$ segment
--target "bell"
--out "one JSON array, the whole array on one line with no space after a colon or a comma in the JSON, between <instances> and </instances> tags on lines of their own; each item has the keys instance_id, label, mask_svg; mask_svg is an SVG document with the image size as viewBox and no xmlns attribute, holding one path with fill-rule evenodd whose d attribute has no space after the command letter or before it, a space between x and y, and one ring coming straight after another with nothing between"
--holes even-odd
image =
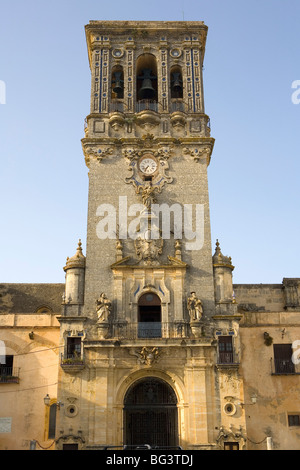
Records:
<instances>
[{"instance_id":1,"label":"bell","mask_svg":"<svg viewBox=\"0 0 300 470\"><path fill-rule=\"evenodd\" d=\"M179 73L174 73L173 76L173 81L172 86L173 90L175 93L180 94L182 93L182 85L181 74Z\"/></svg>"},{"instance_id":2,"label":"bell","mask_svg":"<svg viewBox=\"0 0 300 470\"><path fill-rule=\"evenodd\" d=\"M115 72L115 79L113 83L114 83L113 90L114 93L117 94L118 98L123 92L123 82L121 79L122 73L120 72Z\"/></svg>"},{"instance_id":3,"label":"bell","mask_svg":"<svg viewBox=\"0 0 300 470\"><path fill-rule=\"evenodd\" d=\"M152 79L156 79L156 77L152 76L151 75L151 70L149 69L144 69L143 71L143 75L139 78L143 79L142 85L139 91L138 96L139 94L139 99L143 100L146 99L151 99L155 98L155 94L156 94L155 90L152 85Z\"/></svg>"}]
</instances>

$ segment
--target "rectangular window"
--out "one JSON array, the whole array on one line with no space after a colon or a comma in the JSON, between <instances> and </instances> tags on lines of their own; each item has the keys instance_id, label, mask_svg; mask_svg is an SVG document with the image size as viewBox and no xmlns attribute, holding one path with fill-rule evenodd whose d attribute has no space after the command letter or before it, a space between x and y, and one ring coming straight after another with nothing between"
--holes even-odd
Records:
<instances>
[{"instance_id":1,"label":"rectangular window","mask_svg":"<svg viewBox=\"0 0 300 470\"><path fill-rule=\"evenodd\" d=\"M300 414L292 414L288 415L288 425L289 427L300 426Z\"/></svg>"},{"instance_id":2,"label":"rectangular window","mask_svg":"<svg viewBox=\"0 0 300 470\"><path fill-rule=\"evenodd\" d=\"M67 359L72 359L81 358L81 338L79 337L68 337L67 340Z\"/></svg>"},{"instance_id":3,"label":"rectangular window","mask_svg":"<svg viewBox=\"0 0 300 470\"><path fill-rule=\"evenodd\" d=\"M292 361L292 355L293 353L292 348L292 344L274 344L274 356L275 374L291 374L295 373L295 367Z\"/></svg>"},{"instance_id":4,"label":"rectangular window","mask_svg":"<svg viewBox=\"0 0 300 470\"><path fill-rule=\"evenodd\" d=\"M219 363L222 364L231 364L234 362L233 357L233 347L232 336L219 336L218 338L219 354Z\"/></svg>"}]
</instances>

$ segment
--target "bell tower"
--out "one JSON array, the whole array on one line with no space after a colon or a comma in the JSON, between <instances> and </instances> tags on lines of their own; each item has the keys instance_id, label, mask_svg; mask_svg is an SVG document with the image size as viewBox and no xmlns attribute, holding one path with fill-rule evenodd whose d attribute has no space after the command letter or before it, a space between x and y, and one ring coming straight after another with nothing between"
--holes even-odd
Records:
<instances>
[{"instance_id":1,"label":"bell tower","mask_svg":"<svg viewBox=\"0 0 300 470\"><path fill-rule=\"evenodd\" d=\"M218 334L222 337L221 348L239 347L236 339L239 321L231 295L232 283L231 277L232 268L218 249L213 259L212 254L207 173L214 145L208 116L205 112L202 73L208 27L202 22L91 21L86 27L87 48L91 73L91 100L82 145L89 176L88 218L86 257L80 252L80 303L74 307L68 293L61 318L61 347L71 355L61 366L58 399L63 403L70 403L75 411L60 415L58 448L65 438L70 439L69 426L73 431L73 439L80 447L101 449L106 445L123 445L180 446L185 449L216 448L221 437L223 399L219 388L228 382L221 367L214 368L218 361ZM70 291L75 274L69 261L65 269ZM236 369L233 365L235 394L242 394ZM77 351L77 364L72 366L72 353ZM241 415L236 421L240 428L244 421ZM227 396L234 394L227 386Z\"/></svg>"},{"instance_id":2,"label":"bell tower","mask_svg":"<svg viewBox=\"0 0 300 470\"><path fill-rule=\"evenodd\" d=\"M92 77L91 112L86 121L85 137L82 143L90 180L85 301L87 316L93 307L100 288L117 301L118 320L137 322L136 315L128 319L128 305L136 305L136 290L140 293L146 284L155 285L156 291L164 291L167 311L165 321L186 319L186 313L182 307L183 301L191 291L196 291L203 303L207 316L214 313L214 290L211 254L210 224L207 173L214 142L210 134L209 118L204 110L202 66L204 57L207 28L202 22L104 22L92 21L86 27L87 43ZM141 205L140 218L145 232L135 230L135 219L138 212L137 204ZM147 225L152 222L152 237L147 239ZM120 275L123 279L122 289Z\"/></svg>"}]
</instances>

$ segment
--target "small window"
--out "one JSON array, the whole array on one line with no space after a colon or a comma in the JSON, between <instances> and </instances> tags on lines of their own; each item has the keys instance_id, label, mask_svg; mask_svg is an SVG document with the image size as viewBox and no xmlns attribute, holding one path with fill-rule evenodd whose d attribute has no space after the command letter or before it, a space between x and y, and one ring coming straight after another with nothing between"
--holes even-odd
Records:
<instances>
[{"instance_id":1,"label":"small window","mask_svg":"<svg viewBox=\"0 0 300 470\"><path fill-rule=\"evenodd\" d=\"M295 427L300 426L300 414L291 414L289 415L288 416L288 426L291 427Z\"/></svg>"},{"instance_id":2,"label":"small window","mask_svg":"<svg viewBox=\"0 0 300 470\"><path fill-rule=\"evenodd\" d=\"M78 450L78 444L73 443L71 444L63 444L63 450L67 450L71 451Z\"/></svg>"},{"instance_id":3,"label":"small window","mask_svg":"<svg viewBox=\"0 0 300 470\"><path fill-rule=\"evenodd\" d=\"M275 374L291 374L295 373L295 367L292 361L292 355L293 353L292 348L292 344L274 344L274 356Z\"/></svg>"},{"instance_id":4,"label":"small window","mask_svg":"<svg viewBox=\"0 0 300 470\"><path fill-rule=\"evenodd\" d=\"M235 442L224 442L224 450L239 450L239 443Z\"/></svg>"},{"instance_id":5,"label":"small window","mask_svg":"<svg viewBox=\"0 0 300 470\"><path fill-rule=\"evenodd\" d=\"M36 313L40 313L38 314L45 313L51 313L53 311L50 307L46 306L40 306L40 307L36 309Z\"/></svg>"}]
</instances>

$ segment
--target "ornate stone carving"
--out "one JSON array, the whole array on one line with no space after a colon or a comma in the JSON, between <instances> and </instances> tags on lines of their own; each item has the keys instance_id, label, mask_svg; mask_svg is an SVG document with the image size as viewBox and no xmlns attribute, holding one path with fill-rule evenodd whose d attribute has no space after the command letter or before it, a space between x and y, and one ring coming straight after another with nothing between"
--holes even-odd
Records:
<instances>
[{"instance_id":1,"label":"ornate stone carving","mask_svg":"<svg viewBox=\"0 0 300 470\"><path fill-rule=\"evenodd\" d=\"M246 444L246 438L243 432L243 429L240 425L239 429L235 430L234 429L232 425L230 425L228 431L224 426L220 426L219 430L219 434L216 440L217 444L221 450L224 450L224 444L226 441L238 443L240 451L244 449Z\"/></svg>"},{"instance_id":2,"label":"ornate stone carving","mask_svg":"<svg viewBox=\"0 0 300 470\"><path fill-rule=\"evenodd\" d=\"M145 265L159 265L158 258L162 253L163 247L163 239L159 238L158 240L149 238L144 238L140 237L135 240L135 248L137 256L139 261L143 261Z\"/></svg>"},{"instance_id":3,"label":"ornate stone carving","mask_svg":"<svg viewBox=\"0 0 300 470\"><path fill-rule=\"evenodd\" d=\"M191 292L191 294L188 298L187 302L187 306L191 322L197 321L201 320L201 319L203 315L203 309L201 300L197 297L195 292Z\"/></svg>"},{"instance_id":4,"label":"ornate stone carving","mask_svg":"<svg viewBox=\"0 0 300 470\"><path fill-rule=\"evenodd\" d=\"M85 151L85 160L88 167L91 159L92 158L93 158L100 162L106 157L112 154L113 153L113 149L109 147L104 149L97 149L90 147Z\"/></svg>"},{"instance_id":5,"label":"ornate stone carving","mask_svg":"<svg viewBox=\"0 0 300 470\"><path fill-rule=\"evenodd\" d=\"M194 160L195 162L199 162L200 159L204 157L205 159L206 157L207 164L209 164L211 153L211 149L210 147L198 148L193 148L187 147L184 149L184 153L191 156Z\"/></svg>"},{"instance_id":6,"label":"ornate stone carving","mask_svg":"<svg viewBox=\"0 0 300 470\"><path fill-rule=\"evenodd\" d=\"M157 347L149 348L151 347L143 347L139 353L139 362L142 364L147 365L151 365L156 362L158 361L159 355L159 351Z\"/></svg>"},{"instance_id":7,"label":"ornate stone carving","mask_svg":"<svg viewBox=\"0 0 300 470\"><path fill-rule=\"evenodd\" d=\"M141 188L139 192L141 192L142 200L144 206L149 210L151 209L151 205L157 202L154 194L157 190L157 188L153 187L151 183L149 182L147 182L145 186Z\"/></svg>"},{"instance_id":8,"label":"ornate stone carving","mask_svg":"<svg viewBox=\"0 0 300 470\"><path fill-rule=\"evenodd\" d=\"M298 279L292 279L294 278L288 279L284 278L283 281L284 296L285 302L285 309L288 310L299 310L300 308L300 283Z\"/></svg>"},{"instance_id":9,"label":"ornate stone carving","mask_svg":"<svg viewBox=\"0 0 300 470\"><path fill-rule=\"evenodd\" d=\"M145 187L147 186L149 182L141 172L139 169L139 159L146 155L151 157L151 155L156 159L158 164L157 171L153 174L151 183L153 188L159 193L161 192L164 185L172 183L173 179L167 173L169 168L168 159L170 155L170 148L166 147L159 148L155 150L149 151L146 146L143 150L135 148L129 148L123 149L123 156L129 160L129 166L128 168L131 173L130 176L125 178L125 183L134 185L137 195Z\"/></svg>"}]
</instances>

